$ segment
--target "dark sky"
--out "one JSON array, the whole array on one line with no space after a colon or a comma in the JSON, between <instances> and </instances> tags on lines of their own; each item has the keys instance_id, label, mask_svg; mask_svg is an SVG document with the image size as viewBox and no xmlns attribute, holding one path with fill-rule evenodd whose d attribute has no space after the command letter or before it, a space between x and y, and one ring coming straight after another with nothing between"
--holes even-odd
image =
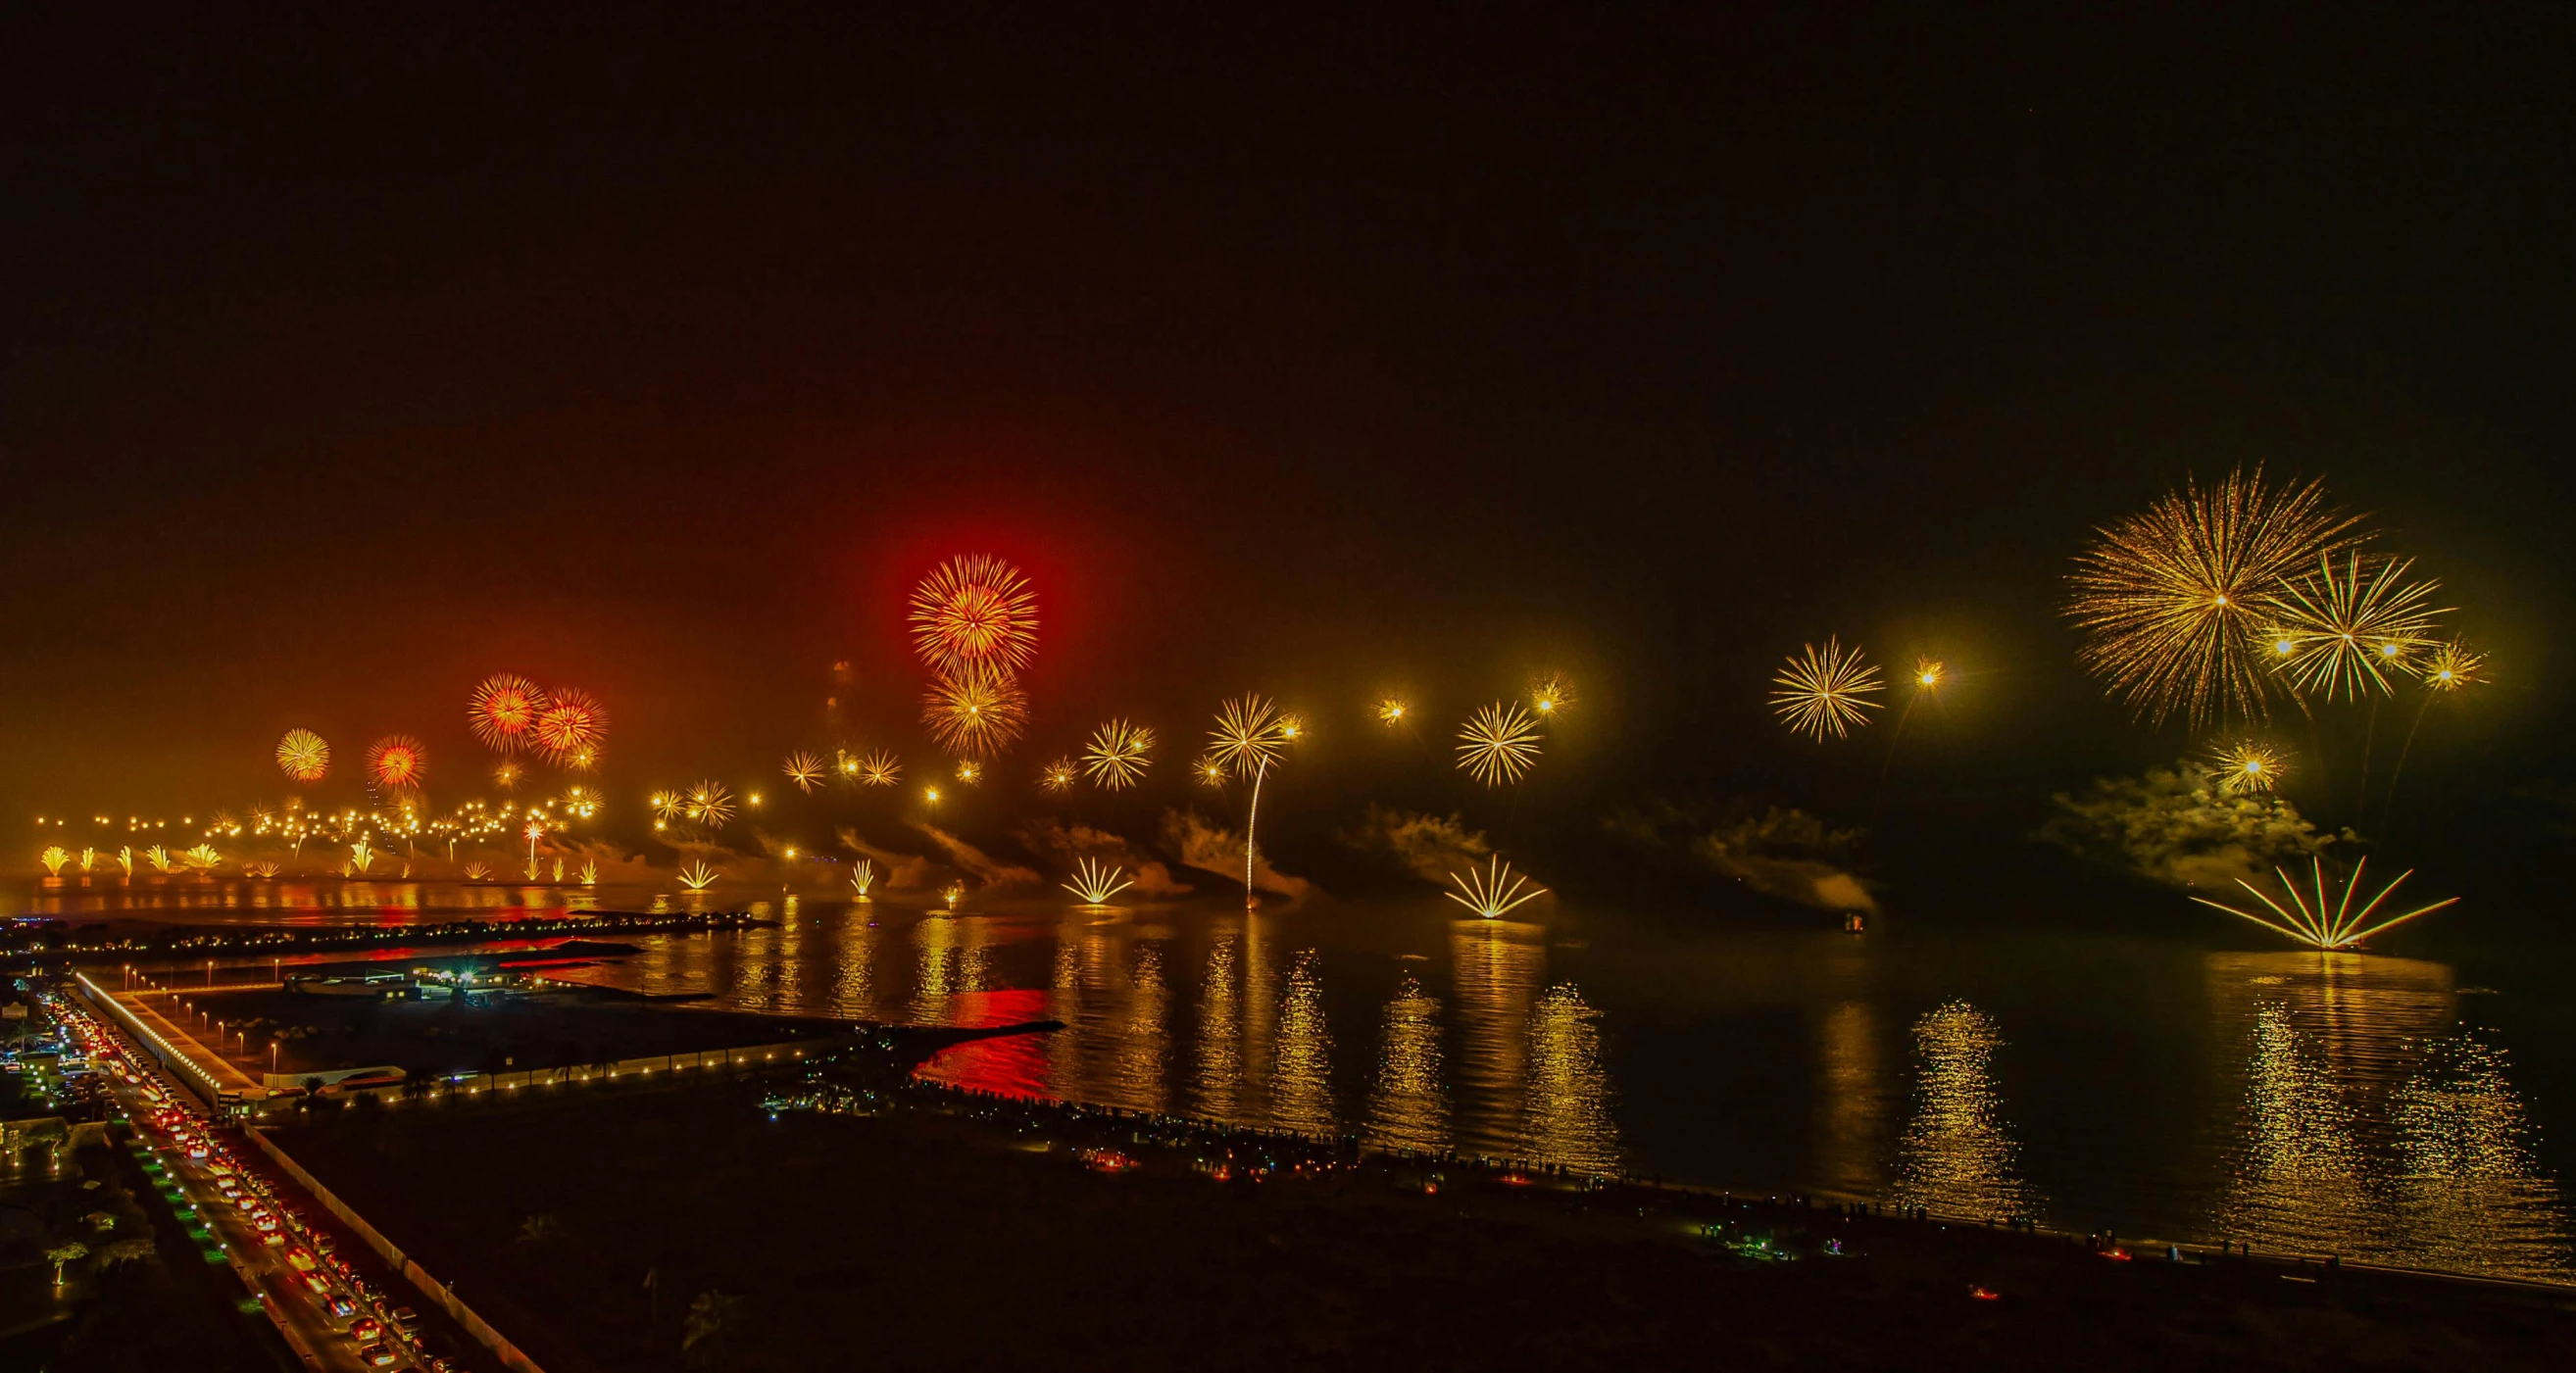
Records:
<instances>
[{"instance_id":1,"label":"dark sky","mask_svg":"<svg viewBox=\"0 0 2576 1373\"><path fill-rule=\"evenodd\" d=\"M2499 676L2435 762L2491 789L2568 771L2571 388L2570 44L2565 11L2488 9L2481 29L2321 31L2327 16L2198 32L1732 17L1605 31L1567 7L1421 22L1303 12L1266 29L1215 8L1117 20L938 5L936 17L803 21L546 6L412 14L368 6L189 28L18 15L6 22L6 352L0 370L9 669L0 682L0 802L22 811L229 804L278 789L266 752L287 725L313 724L350 758L377 732L419 733L451 788L471 764L462 697L495 667L593 688L614 710L613 786L765 771L813 732L830 662L856 663L860 715L907 748L917 678L900 640L900 590L941 554L987 548L1027 564L1046 598L1034 757L1122 709L1191 737L1219 695L1257 685L1307 708L1357 750L1372 689L1402 684L1444 721L1560 665L1586 688L1584 755L1599 777L1760 786L1811 764L1764 716L1765 678L1802 640L1839 632L1887 660L1930 650L1973 675L1924 743L1962 785L2032 794L2193 744L2132 726L2073 669L2057 579L2092 524L2241 461L2323 476L2439 577Z\"/></svg>"}]
</instances>

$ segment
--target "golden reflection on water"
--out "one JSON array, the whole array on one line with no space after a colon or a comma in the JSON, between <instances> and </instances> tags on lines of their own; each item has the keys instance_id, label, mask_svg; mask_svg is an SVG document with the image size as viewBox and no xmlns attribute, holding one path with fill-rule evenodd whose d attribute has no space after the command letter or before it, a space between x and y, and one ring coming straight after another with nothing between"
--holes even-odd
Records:
<instances>
[{"instance_id":1,"label":"golden reflection on water","mask_svg":"<svg viewBox=\"0 0 2576 1373\"><path fill-rule=\"evenodd\" d=\"M1370 1094L1363 1139L1369 1148L1439 1151L1449 1148L1449 1105L1443 1079L1438 1000L1424 993L1416 980L1408 973L1382 1013L1380 1058Z\"/></svg>"},{"instance_id":2,"label":"golden reflection on water","mask_svg":"<svg viewBox=\"0 0 2576 1373\"><path fill-rule=\"evenodd\" d=\"M875 1015L873 960L876 952L877 932L872 928L865 908L853 908L842 914L837 948L830 964L832 981L824 1004L835 1014L856 1019L869 1019Z\"/></svg>"},{"instance_id":3,"label":"golden reflection on water","mask_svg":"<svg viewBox=\"0 0 2576 1373\"><path fill-rule=\"evenodd\" d=\"M1313 1136L1328 1136L1338 1131L1330 1075L1331 1042L1325 1016L1316 950L1306 949L1295 954L1279 1019L1278 1043L1272 1085L1273 1123L1283 1129Z\"/></svg>"},{"instance_id":4,"label":"golden reflection on water","mask_svg":"<svg viewBox=\"0 0 2576 1373\"><path fill-rule=\"evenodd\" d=\"M1816 1129L1817 1177L1824 1188L1858 1196L1876 1196L1884 1185L1883 1146L1886 1101L1874 1011L1868 1002L1854 999L1832 1004L1819 1020L1819 1074Z\"/></svg>"},{"instance_id":5,"label":"golden reflection on water","mask_svg":"<svg viewBox=\"0 0 2576 1373\"><path fill-rule=\"evenodd\" d=\"M1163 980L1160 954L1155 944L1143 943L1136 950L1125 1013L1120 1019L1115 1070L1105 1093L1110 1104L1157 1112L1164 1110L1166 1077L1169 1069L1168 1034L1165 1024L1170 997Z\"/></svg>"},{"instance_id":6,"label":"golden reflection on water","mask_svg":"<svg viewBox=\"0 0 2576 1373\"><path fill-rule=\"evenodd\" d=\"M2018 1173L2019 1145L2004 1117L1992 1062L2005 1041L1992 1018L1965 1001L1953 1000L1926 1013L1914 1026L1915 1112L1899 1141L1894 1199L1899 1205L1927 1207L1936 1212L1985 1219L2036 1215L2045 1202Z\"/></svg>"},{"instance_id":7,"label":"golden reflection on water","mask_svg":"<svg viewBox=\"0 0 2576 1373\"><path fill-rule=\"evenodd\" d=\"M936 1024L954 1023L950 998L985 989L988 940L983 920L938 914L924 915L913 931L920 958L910 1013L915 1020Z\"/></svg>"},{"instance_id":8,"label":"golden reflection on water","mask_svg":"<svg viewBox=\"0 0 2576 1373\"><path fill-rule=\"evenodd\" d=\"M1531 1012L1528 1038L1529 1062L1519 1143L1520 1155L1533 1162L1593 1175L1613 1175L1619 1169L1618 1139L1610 1108L1610 1092L1597 1024L1601 1013L1586 1004L1575 986L1562 984L1550 989Z\"/></svg>"},{"instance_id":9,"label":"golden reflection on water","mask_svg":"<svg viewBox=\"0 0 2576 1373\"><path fill-rule=\"evenodd\" d=\"M1239 1018L1235 985L1235 935L1219 934L1211 941L1199 1009L1195 1102L1197 1115L1220 1120L1234 1120L1242 1079Z\"/></svg>"},{"instance_id":10,"label":"golden reflection on water","mask_svg":"<svg viewBox=\"0 0 2576 1373\"><path fill-rule=\"evenodd\" d=\"M1545 964L1544 931L1537 925L1503 920L1466 919L1452 922L1450 942L1457 1032L1458 1129L1462 1137L1498 1140L1515 1138L1521 1124L1523 1094L1527 1085L1530 1012Z\"/></svg>"}]
</instances>

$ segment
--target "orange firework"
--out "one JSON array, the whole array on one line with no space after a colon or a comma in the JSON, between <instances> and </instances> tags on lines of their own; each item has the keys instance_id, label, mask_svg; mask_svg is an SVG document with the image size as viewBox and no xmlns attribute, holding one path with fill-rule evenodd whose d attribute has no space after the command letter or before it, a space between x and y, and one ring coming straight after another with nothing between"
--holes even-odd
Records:
<instances>
[{"instance_id":1,"label":"orange firework","mask_svg":"<svg viewBox=\"0 0 2576 1373\"><path fill-rule=\"evenodd\" d=\"M503 754L513 753L525 744L530 731L549 706L545 694L529 680L512 673L496 673L488 677L475 688L469 700L469 726L476 740Z\"/></svg>"},{"instance_id":2,"label":"orange firework","mask_svg":"<svg viewBox=\"0 0 2576 1373\"><path fill-rule=\"evenodd\" d=\"M406 735L393 735L376 740L368 751L368 775L375 785L388 792L408 792L419 788L425 776L425 749L419 740Z\"/></svg>"},{"instance_id":3,"label":"orange firework","mask_svg":"<svg viewBox=\"0 0 2576 1373\"><path fill-rule=\"evenodd\" d=\"M608 718L603 706L587 692L573 688L557 690L536 717L530 732L536 748L555 764L585 770L594 765L608 725Z\"/></svg>"},{"instance_id":4,"label":"orange firework","mask_svg":"<svg viewBox=\"0 0 2576 1373\"><path fill-rule=\"evenodd\" d=\"M316 732L303 728L288 730L276 748L276 761L284 773L298 783L308 784L320 781L327 771L330 755L328 744Z\"/></svg>"},{"instance_id":5,"label":"orange firework","mask_svg":"<svg viewBox=\"0 0 2576 1373\"><path fill-rule=\"evenodd\" d=\"M973 758L991 757L1018 739L1028 718L1028 699L1012 675L1003 672L971 669L961 673L943 673L924 697L924 723L937 741L954 752Z\"/></svg>"},{"instance_id":6,"label":"orange firework","mask_svg":"<svg viewBox=\"0 0 2576 1373\"><path fill-rule=\"evenodd\" d=\"M979 553L947 560L915 588L910 618L918 651L928 665L947 676L974 669L1015 671L1026 666L1035 650L1037 622L1035 596L1023 574L1007 561Z\"/></svg>"}]
</instances>

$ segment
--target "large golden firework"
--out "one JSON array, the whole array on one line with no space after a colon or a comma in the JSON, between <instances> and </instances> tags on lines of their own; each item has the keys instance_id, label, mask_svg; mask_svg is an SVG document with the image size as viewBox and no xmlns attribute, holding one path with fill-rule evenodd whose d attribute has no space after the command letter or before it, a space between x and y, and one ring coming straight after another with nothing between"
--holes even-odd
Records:
<instances>
[{"instance_id":1,"label":"large golden firework","mask_svg":"<svg viewBox=\"0 0 2576 1373\"><path fill-rule=\"evenodd\" d=\"M1823 651L1811 643L1803 646L1803 655L1789 658L1780 674L1773 679L1778 688L1769 697L1775 711L1792 729L1822 742L1828 733L1838 738L1846 737L1851 727L1868 724L1867 710L1882 708L1880 703L1869 698L1883 688L1876 667L1867 664L1861 649L1842 650L1837 638L1830 637Z\"/></svg>"},{"instance_id":2,"label":"large golden firework","mask_svg":"<svg viewBox=\"0 0 2576 1373\"><path fill-rule=\"evenodd\" d=\"M515 752L527 742L530 732L549 704L545 693L528 679L507 672L490 675L475 687L469 700L469 728L478 741L504 754Z\"/></svg>"},{"instance_id":3,"label":"large golden firework","mask_svg":"<svg viewBox=\"0 0 2576 1373\"><path fill-rule=\"evenodd\" d=\"M1258 694L1249 694L1223 704L1216 720L1217 728L1210 734L1209 757L1234 777L1256 778L1265 772L1294 738L1295 722Z\"/></svg>"},{"instance_id":4,"label":"large golden firework","mask_svg":"<svg viewBox=\"0 0 2576 1373\"><path fill-rule=\"evenodd\" d=\"M972 668L939 675L924 698L923 721L935 740L952 751L972 757L987 757L998 753L1020 738L1028 716L1027 696L1011 673L987 668Z\"/></svg>"},{"instance_id":5,"label":"large golden firework","mask_svg":"<svg viewBox=\"0 0 2576 1373\"><path fill-rule=\"evenodd\" d=\"M712 829L721 829L734 817L735 809L732 793L722 784L712 780L703 780L689 790L682 804L681 813L688 821Z\"/></svg>"},{"instance_id":6,"label":"large golden firework","mask_svg":"<svg viewBox=\"0 0 2576 1373\"><path fill-rule=\"evenodd\" d=\"M2358 699L2367 685L2384 695L2394 693L2386 672L2404 669L2437 646L2435 617L2447 611L2428 604L2439 583L2403 581L2411 559L2369 558L2354 550L2338 571L2333 556L2321 557L2316 575L2283 583L2272 599L2276 625L2270 637L2274 670L2301 697Z\"/></svg>"},{"instance_id":7,"label":"large golden firework","mask_svg":"<svg viewBox=\"0 0 2576 1373\"><path fill-rule=\"evenodd\" d=\"M320 781L327 772L330 756L329 746L323 738L311 730L299 727L286 731L274 752L278 766L292 780L302 785Z\"/></svg>"},{"instance_id":8,"label":"large golden firework","mask_svg":"<svg viewBox=\"0 0 2576 1373\"><path fill-rule=\"evenodd\" d=\"M803 793L810 794L823 784L826 774L823 762L817 754L798 749L787 756L782 765L783 774Z\"/></svg>"},{"instance_id":9,"label":"large golden firework","mask_svg":"<svg viewBox=\"0 0 2576 1373\"><path fill-rule=\"evenodd\" d=\"M1149 764L1155 737L1152 728L1133 725L1121 717L1101 725L1088 742L1083 755L1085 769L1097 785L1107 790L1122 790L1140 781Z\"/></svg>"},{"instance_id":10,"label":"large golden firework","mask_svg":"<svg viewBox=\"0 0 2576 1373\"><path fill-rule=\"evenodd\" d=\"M856 776L861 784L873 786L894 786L899 780L902 769L900 762L894 755L880 750L872 752L856 760Z\"/></svg>"},{"instance_id":11,"label":"large golden firework","mask_svg":"<svg viewBox=\"0 0 2576 1373\"><path fill-rule=\"evenodd\" d=\"M608 726L606 709L590 694L574 687L557 690L536 717L530 733L535 747L557 765L587 770L594 765Z\"/></svg>"},{"instance_id":12,"label":"large golden firework","mask_svg":"<svg viewBox=\"0 0 2576 1373\"><path fill-rule=\"evenodd\" d=\"M949 559L915 587L910 615L917 650L927 665L946 675L977 669L1017 670L1025 666L1034 654L1037 624L1035 596L1026 578L1010 563L990 555L975 554Z\"/></svg>"},{"instance_id":13,"label":"large golden firework","mask_svg":"<svg viewBox=\"0 0 2576 1373\"><path fill-rule=\"evenodd\" d=\"M2196 730L2205 719L2262 718L2269 681L2256 633L2269 622L2268 599L2281 583L2321 558L2354 542L2359 518L2328 507L2320 481L2298 486L2267 487L2260 469L2238 470L2210 489L2188 481L2137 515L2097 531L2093 544L2077 556L2066 611L2086 636L2078 660L2139 715L2158 725L2179 709Z\"/></svg>"},{"instance_id":14,"label":"large golden firework","mask_svg":"<svg viewBox=\"0 0 2576 1373\"><path fill-rule=\"evenodd\" d=\"M2423 663L2422 678L2428 688L2441 692L2455 691L2484 680L2478 675L2483 665L2484 655L2471 651L2461 641L2453 640L2438 647Z\"/></svg>"},{"instance_id":15,"label":"large golden firework","mask_svg":"<svg viewBox=\"0 0 2576 1373\"><path fill-rule=\"evenodd\" d=\"M1052 793L1060 793L1070 790L1080 775L1080 769L1075 759L1066 755L1045 765L1039 775L1039 784L1043 790Z\"/></svg>"},{"instance_id":16,"label":"large golden firework","mask_svg":"<svg viewBox=\"0 0 2576 1373\"><path fill-rule=\"evenodd\" d=\"M1569 681L1560 674L1551 672L1543 675L1533 681L1530 690L1530 708L1543 718L1552 718L1570 711L1577 702Z\"/></svg>"},{"instance_id":17,"label":"large golden firework","mask_svg":"<svg viewBox=\"0 0 2576 1373\"><path fill-rule=\"evenodd\" d=\"M1497 702L1479 710L1459 731L1458 767L1489 787L1517 781L1531 769L1540 751L1537 719L1518 706Z\"/></svg>"},{"instance_id":18,"label":"large golden firework","mask_svg":"<svg viewBox=\"0 0 2576 1373\"><path fill-rule=\"evenodd\" d=\"M2216 751L2211 760L2211 779L2222 791L2232 794L2259 794L2273 791L2287 771L2286 760L2278 751L2258 741L2247 740L2225 746Z\"/></svg>"},{"instance_id":19,"label":"large golden firework","mask_svg":"<svg viewBox=\"0 0 2576 1373\"><path fill-rule=\"evenodd\" d=\"M684 818L687 807L687 800L682 794L669 791L656 791L649 796L649 806L657 822L666 822Z\"/></svg>"},{"instance_id":20,"label":"large golden firework","mask_svg":"<svg viewBox=\"0 0 2576 1373\"><path fill-rule=\"evenodd\" d=\"M377 740L370 747L368 754L368 776L376 786L388 792L402 793L417 790L426 776L425 749L419 740L406 735L391 735Z\"/></svg>"},{"instance_id":21,"label":"large golden firework","mask_svg":"<svg viewBox=\"0 0 2576 1373\"><path fill-rule=\"evenodd\" d=\"M2349 949L2392 927L2457 903L2461 898L2447 898L2395 916L2374 919L2382 905L2412 873L2411 869L2389 882L2356 911L2354 907L2368 859L2359 860L2343 882L2339 898L2332 893L2321 859L2312 859L2312 892L2303 892L2285 870L2275 868L2288 903L2286 907L2249 882L2238 882L2271 912L2271 916L2195 896L2194 901L2257 923L2319 950Z\"/></svg>"}]
</instances>

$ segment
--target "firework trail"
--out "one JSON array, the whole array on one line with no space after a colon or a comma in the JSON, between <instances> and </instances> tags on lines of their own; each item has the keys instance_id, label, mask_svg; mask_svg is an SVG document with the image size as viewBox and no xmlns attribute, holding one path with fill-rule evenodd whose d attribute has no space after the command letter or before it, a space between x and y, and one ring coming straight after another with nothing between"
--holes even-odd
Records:
<instances>
[{"instance_id":1,"label":"firework trail","mask_svg":"<svg viewBox=\"0 0 2576 1373\"><path fill-rule=\"evenodd\" d=\"M1244 883L1248 910L1256 903L1255 887L1257 814L1262 783L1273 764L1283 755L1285 747L1301 735L1304 727L1298 717L1279 713L1271 702L1252 692L1224 704L1217 717L1208 753L1202 765L1202 778L1214 785L1228 775L1252 780L1253 786L1247 818Z\"/></svg>"}]
</instances>

